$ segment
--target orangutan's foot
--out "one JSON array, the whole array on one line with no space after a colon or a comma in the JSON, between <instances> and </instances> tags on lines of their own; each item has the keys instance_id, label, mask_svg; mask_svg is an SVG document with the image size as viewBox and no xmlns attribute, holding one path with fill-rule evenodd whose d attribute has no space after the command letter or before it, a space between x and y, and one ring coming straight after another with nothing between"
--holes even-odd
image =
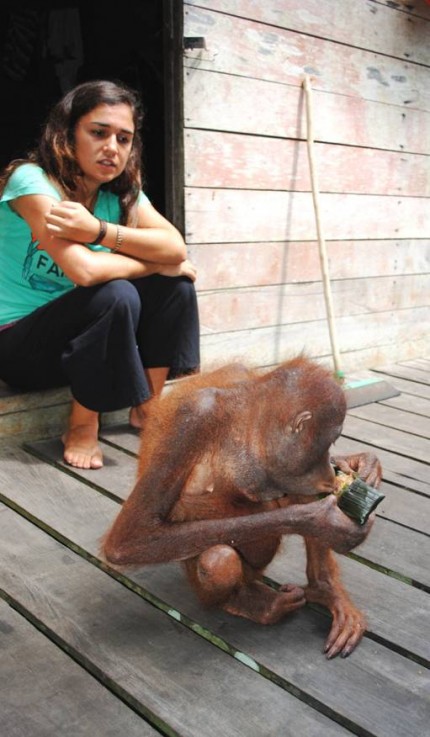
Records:
<instances>
[{"instance_id":1,"label":"orangutan's foot","mask_svg":"<svg viewBox=\"0 0 430 737\"><path fill-rule=\"evenodd\" d=\"M222 608L231 614L249 619L260 624L274 624L289 614L304 606L306 602L303 589L293 584L288 584L281 587L279 591L274 590L261 582L256 581L242 587L232 595Z\"/></svg>"}]
</instances>

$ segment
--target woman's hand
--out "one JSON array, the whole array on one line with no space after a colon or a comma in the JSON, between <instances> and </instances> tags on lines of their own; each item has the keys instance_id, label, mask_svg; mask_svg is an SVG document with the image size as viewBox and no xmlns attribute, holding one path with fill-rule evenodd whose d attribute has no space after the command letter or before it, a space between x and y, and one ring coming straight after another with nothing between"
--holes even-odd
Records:
<instances>
[{"instance_id":1,"label":"woman's hand","mask_svg":"<svg viewBox=\"0 0 430 737\"><path fill-rule=\"evenodd\" d=\"M96 239L100 229L100 224L99 219L90 213L85 206L80 203L71 201L63 201L57 204L53 204L50 210L45 216L47 229L52 236L79 243L91 243Z\"/></svg>"},{"instance_id":2,"label":"woman's hand","mask_svg":"<svg viewBox=\"0 0 430 737\"><path fill-rule=\"evenodd\" d=\"M197 273L196 269L192 263L187 259L176 265L161 264L159 269L157 273L164 276L175 277L181 276L185 276L189 278L194 282L197 277Z\"/></svg>"}]
</instances>

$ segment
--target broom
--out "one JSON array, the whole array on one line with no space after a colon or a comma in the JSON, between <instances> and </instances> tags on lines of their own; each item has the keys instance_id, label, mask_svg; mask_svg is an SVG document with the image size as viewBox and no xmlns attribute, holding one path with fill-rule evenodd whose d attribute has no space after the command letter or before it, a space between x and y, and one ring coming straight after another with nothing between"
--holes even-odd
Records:
<instances>
[{"instance_id":1,"label":"broom","mask_svg":"<svg viewBox=\"0 0 430 737\"><path fill-rule=\"evenodd\" d=\"M318 176L314 158L314 139L312 89L309 75L305 75L303 83L305 94L307 130L307 147L312 193L320 261L325 302L335 378L344 385L348 407L353 407L396 396L401 393L385 381L378 378L370 378L347 382L342 368L336 331L328 259L320 212Z\"/></svg>"}]
</instances>

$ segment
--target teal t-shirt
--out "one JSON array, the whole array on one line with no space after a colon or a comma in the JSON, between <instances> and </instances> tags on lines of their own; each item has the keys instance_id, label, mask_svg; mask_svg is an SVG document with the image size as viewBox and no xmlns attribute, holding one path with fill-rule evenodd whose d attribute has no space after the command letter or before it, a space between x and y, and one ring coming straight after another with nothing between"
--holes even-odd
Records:
<instances>
[{"instance_id":1,"label":"teal t-shirt","mask_svg":"<svg viewBox=\"0 0 430 737\"><path fill-rule=\"evenodd\" d=\"M68 279L50 256L39 245L33 238L29 227L25 220L10 208L9 202L21 196L34 194L47 195L61 202L62 197L41 168L29 162L18 167L9 178L0 201L0 326L17 320L73 288L74 284ZM120 216L119 198L111 192L100 190L93 213L98 217L112 223L118 223ZM87 245L93 250L110 251L102 246ZM141 192L139 202L148 198Z\"/></svg>"}]
</instances>

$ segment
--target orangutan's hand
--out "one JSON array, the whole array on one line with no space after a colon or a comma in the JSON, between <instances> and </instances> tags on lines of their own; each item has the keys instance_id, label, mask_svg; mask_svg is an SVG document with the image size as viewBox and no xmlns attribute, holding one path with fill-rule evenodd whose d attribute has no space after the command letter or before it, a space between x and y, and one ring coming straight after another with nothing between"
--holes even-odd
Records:
<instances>
[{"instance_id":1,"label":"orangutan's hand","mask_svg":"<svg viewBox=\"0 0 430 737\"><path fill-rule=\"evenodd\" d=\"M346 456L334 456L331 461L343 472L347 474L354 472L358 473L359 477L365 481L369 485L378 488L382 478L382 467L376 455L372 453L364 452Z\"/></svg>"}]
</instances>

